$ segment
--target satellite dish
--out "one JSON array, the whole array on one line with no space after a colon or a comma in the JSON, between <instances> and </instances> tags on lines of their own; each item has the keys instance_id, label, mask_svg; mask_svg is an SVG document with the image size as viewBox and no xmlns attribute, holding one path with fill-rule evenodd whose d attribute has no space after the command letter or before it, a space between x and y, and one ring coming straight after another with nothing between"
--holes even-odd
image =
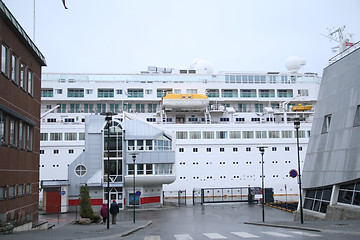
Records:
<instances>
[{"instance_id":1,"label":"satellite dish","mask_svg":"<svg viewBox=\"0 0 360 240\"><path fill-rule=\"evenodd\" d=\"M306 65L306 60L297 56L292 56L288 58L287 57L286 63L286 67L289 72L296 73L305 65Z\"/></svg>"}]
</instances>

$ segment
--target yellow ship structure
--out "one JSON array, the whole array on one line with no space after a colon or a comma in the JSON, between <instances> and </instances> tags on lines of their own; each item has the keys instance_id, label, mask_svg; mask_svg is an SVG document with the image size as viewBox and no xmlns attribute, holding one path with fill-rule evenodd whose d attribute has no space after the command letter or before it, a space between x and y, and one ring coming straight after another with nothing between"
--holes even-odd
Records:
<instances>
[{"instance_id":1,"label":"yellow ship structure","mask_svg":"<svg viewBox=\"0 0 360 240\"><path fill-rule=\"evenodd\" d=\"M165 110L204 110L208 107L209 103L209 100L207 96L203 94L174 94L174 93L169 91L165 93L167 94L163 97L162 101L162 105Z\"/></svg>"}]
</instances>

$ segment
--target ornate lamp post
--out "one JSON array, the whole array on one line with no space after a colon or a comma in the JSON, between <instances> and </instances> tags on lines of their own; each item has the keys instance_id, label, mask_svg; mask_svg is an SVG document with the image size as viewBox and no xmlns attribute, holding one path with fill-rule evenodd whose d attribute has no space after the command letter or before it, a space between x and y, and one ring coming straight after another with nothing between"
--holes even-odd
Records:
<instances>
[{"instance_id":1,"label":"ornate lamp post","mask_svg":"<svg viewBox=\"0 0 360 240\"><path fill-rule=\"evenodd\" d=\"M111 112L107 112L106 115L105 119L107 123L107 130L108 134L107 139L107 152L108 150L107 158L108 156L106 167L107 165L107 187L108 197L107 195L108 200L107 205L108 205L107 210L108 219L107 220L107 229L109 229L109 224L110 212L109 214L110 206L110 145L109 147L110 141L110 127L112 120L112 114Z\"/></svg>"},{"instance_id":2,"label":"ornate lamp post","mask_svg":"<svg viewBox=\"0 0 360 240\"><path fill-rule=\"evenodd\" d=\"M296 129L297 141L297 146L298 164L298 174L299 192L299 196L300 212L300 216L301 224L303 224L303 213L302 198L302 194L301 179L300 162L299 145L299 135L300 121L298 120L297 119L294 123L294 128Z\"/></svg>"},{"instance_id":3,"label":"ornate lamp post","mask_svg":"<svg viewBox=\"0 0 360 240\"><path fill-rule=\"evenodd\" d=\"M135 174L136 170L135 166L136 156L137 155L133 154L132 157L134 168L133 186L133 223L135 223L135 202L136 198L135 187Z\"/></svg>"},{"instance_id":4,"label":"ornate lamp post","mask_svg":"<svg viewBox=\"0 0 360 240\"><path fill-rule=\"evenodd\" d=\"M264 160L263 162L263 157L265 150L265 148L268 148L266 147L257 147L259 150L262 157L261 158L261 164L262 172L261 176L262 180L262 219L263 223L265 220L265 216L264 205L265 197L264 180L264 170L263 166Z\"/></svg>"}]
</instances>

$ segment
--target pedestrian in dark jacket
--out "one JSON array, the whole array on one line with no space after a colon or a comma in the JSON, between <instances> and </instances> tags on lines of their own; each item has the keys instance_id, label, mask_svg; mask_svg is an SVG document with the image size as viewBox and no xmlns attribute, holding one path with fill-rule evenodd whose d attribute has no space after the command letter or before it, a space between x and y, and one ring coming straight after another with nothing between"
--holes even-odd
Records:
<instances>
[{"instance_id":1,"label":"pedestrian in dark jacket","mask_svg":"<svg viewBox=\"0 0 360 240\"><path fill-rule=\"evenodd\" d=\"M105 224L108 216L108 209L105 203L104 203L101 208L100 213L101 217L102 215L103 220L103 224Z\"/></svg>"},{"instance_id":2,"label":"pedestrian in dark jacket","mask_svg":"<svg viewBox=\"0 0 360 240\"><path fill-rule=\"evenodd\" d=\"M116 224L116 221L117 215L119 212L119 207L115 200L113 200L113 202L111 204L110 208L110 212L112 216L112 224Z\"/></svg>"}]
</instances>

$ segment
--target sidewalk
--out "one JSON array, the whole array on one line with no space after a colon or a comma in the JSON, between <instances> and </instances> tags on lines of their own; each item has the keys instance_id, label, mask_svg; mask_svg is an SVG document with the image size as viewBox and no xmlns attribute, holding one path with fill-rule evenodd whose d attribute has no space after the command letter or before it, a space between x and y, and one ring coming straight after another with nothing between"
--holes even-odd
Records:
<instances>
[{"instance_id":1,"label":"sidewalk","mask_svg":"<svg viewBox=\"0 0 360 240\"><path fill-rule=\"evenodd\" d=\"M117 239L123 236L126 236L138 230L150 225L153 221L149 220L138 220L134 223L129 220L121 220L123 216L118 216L117 224L110 224L108 230L106 224L96 224L84 225L74 224L76 217L72 212L68 214L52 215L39 215L41 221L48 221L49 226L54 225L53 229L21 232L5 235L1 235L0 238L5 240L9 239L14 240L27 240L50 239L54 240L73 239ZM126 217L125 219L130 219Z\"/></svg>"},{"instance_id":2,"label":"sidewalk","mask_svg":"<svg viewBox=\"0 0 360 240\"><path fill-rule=\"evenodd\" d=\"M360 240L360 220L343 220L341 221L304 221L303 225L299 222L291 221L272 221L266 222L268 221L262 222L244 222L244 224L264 226L270 227L281 228L285 228L301 230L310 231L320 232L337 233L341 233L345 232L348 234L358 235Z\"/></svg>"}]
</instances>

